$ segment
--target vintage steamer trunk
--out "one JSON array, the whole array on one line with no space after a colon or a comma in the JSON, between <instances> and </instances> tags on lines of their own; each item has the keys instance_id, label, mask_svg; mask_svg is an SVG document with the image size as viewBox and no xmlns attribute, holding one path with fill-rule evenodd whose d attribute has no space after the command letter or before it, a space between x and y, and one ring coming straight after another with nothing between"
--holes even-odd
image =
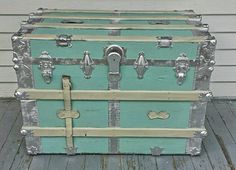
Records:
<instances>
[{"instance_id":1,"label":"vintage steamer trunk","mask_svg":"<svg viewBox=\"0 0 236 170\"><path fill-rule=\"evenodd\" d=\"M31 14L29 20L22 23L21 30L12 36L14 69L16 70L19 87L14 94L21 102L23 121L23 126L21 132L25 137L28 154L51 153L65 153L69 154L84 153L130 153L159 155L164 154L187 154L196 155L200 153L202 138L207 134L204 124L207 103L213 95L209 90L209 81L214 64L214 52L217 40L208 33L208 26L201 23L201 16L197 15L192 11L88 11L39 9L37 13Z\"/></svg>"}]
</instances>

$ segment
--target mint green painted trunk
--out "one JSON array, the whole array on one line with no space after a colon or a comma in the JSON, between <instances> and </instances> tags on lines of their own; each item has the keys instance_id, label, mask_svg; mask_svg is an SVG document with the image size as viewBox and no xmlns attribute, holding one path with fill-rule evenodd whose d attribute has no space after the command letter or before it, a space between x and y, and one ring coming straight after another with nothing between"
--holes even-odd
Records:
<instances>
[{"instance_id":1,"label":"mint green painted trunk","mask_svg":"<svg viewBox=\"0 0 236 170\"><path fill-rule=\"evenodd\" d=\"M84 41L73 42L72 48L63 48L55 46L55 41L35 40L30 40L31 50L31 55L38 58L43 51L47 51L51 56L55 56L59 58L82 58L84 51L88 50L94 59L103 59L103 48L112 44L117 44L127 49L126 55L131 59L136 59L139 52L143 51L148 59L171 60L175 60L183 51L190 59L194 59L197 55L198 43L181 43L177 44L172 48L157 48L155 44L151 43L131 42L82 42ZM127 128L188 128L188 124L190 111L191 102L149 102L120 101L120 127ZM121 69L122 78L120 82L120 90L170 90L183 91L192 90L194 74L195 69L191 68L183 85L179 86L176 82L175 73L171 67L160 67L150 66L143 79L138 79L136 72L132 66L122 66ZM33 65L33 69L35 88L42 89L61 89L61 79L62 75L71 75L72 89L83 90L108 90L108 81L107 76L108 70L107 66L96 66L91 79L85 79L79 65L57 65L55 69L52 82L49 84L44 83L41 73L37 65ZM131 153L150 154L150 148L158 147L163 149L162 154L184 154L186 149L186 139L172 138L119 138L119 153ZM80 118L72 120L74 127L95 127L97 128L108 127L108 101L73 101L73 110L79 110L80 114ZM65 127L65 123L63 119L59 119L57 116L58 111L64 107L63 101L52 101L38 100L37 105L39 113L39 117L40 127ZM74 137L74 144L78 149L78 153L109 153L108 148L108 138ZM58 34L85 35L107 35L109 30L64 29L38 28L32 34ZM187 30L121 30L121 35L184 36L191 36L193 31ZM41 137L42 153L65 153L66 141L66 137ZM171 114L167 120L162 120L158 119L150 120L147 115L149 111L165 111ZM106 20L89 20L85 23L110 23ZM44 22L61 22L61 19L45 19ZM171 21L171 24L186 24L182 21ZM136 21L137 24L143 24L147 21ZM130 23L130 21L124 21L120 23Z\"/></svg>"}]
</instances>

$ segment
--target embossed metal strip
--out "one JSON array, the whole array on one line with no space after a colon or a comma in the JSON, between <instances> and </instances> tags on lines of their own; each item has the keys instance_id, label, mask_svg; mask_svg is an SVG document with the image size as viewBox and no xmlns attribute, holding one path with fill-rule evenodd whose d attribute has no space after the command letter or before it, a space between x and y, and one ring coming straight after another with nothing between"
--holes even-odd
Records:
<instances>
[{"instance_id":1,"label":"embossed metal strip","mask_svg":"<svg viewBox=\"0 0 236 170\"><path fill-rule=\"evenodd\" d=\"M82 59L78 59L77 57L73 58L62 58L54 57L50 60L53 64L54 65L77 65L81 63ZM146 59L148 63L149 66L168 67L174 67L175 65L176 60L160 60ZM34 64L39 65L42 59L38 57L39 58L36 57L32 58L23 59L24 63L29 64ZM107 60L105 59L93 59L93 64L96 65L107 65ZM126 65L133 66L136 59L127 59L127 58L119 64L124 65ZM200 60L198 59L194 60L189 60L189 65L190 67L194 67L200 63Z\"/></svg>"},{"instance_id":2,"label":"embossed metal strip","mask_svg":"<svg viewBox=\"0 0 236 170\"><path fill-rule=\"evenodd\" d=\"M26 30L20 30L12 36L13 57L12 61L16 64L12 67L15 69L17 77L18 87L21 88L33 88L34 86L34 82L32 72L32 64L23 62L26 60L30 60L31 56L30 51L30 45L29 40L24 40L23 37L23 32ZM23 120L23 126L32 126L36 127L39 126L38 111L36 105L36 101L34 100L21 100L21 108ZM36 154L41 152L40 137L36 137L31 135L29 135L25 137L26 145L26 147L28 154ZM22 135L24 135L25 131L21 131ZM16 96L17 98L17 94L16 92Z\"/></svg>"},{"instance_id":3,"label":"embossed metal strip","mask_svg":"<svg viewBox=\"0 0 236 170\"><path fill-rule=\"evenodd\" d=\"M211 93L208 91L148 91L126 90L121 90L123 91L117 90L71 90L71 99L74 100L98 100L103 101L108 100L112 100L117 101L115 100L130 101L208 101L211 97ZM53 90L47 89L49 90L41 89L28 89L22 88L24 89L18 89L16 92L16 96L20 99L34 99L53 100L57 99L62 101L63 97L63 91L61 90ZM112 84L108 86L118 87L117 84Z\"/></svg>"},{"instance_id":4,"label":"embossed metal strip","mask_svg":"<svg viewBox=\"0 0 236 170\"><path fill-rule=\"evenodd\" d=\"M30 47L29 40L27 40L23 39L23 35L20 30L19 32L15 33L12 37L13 56L12 62L13 60L14 64L13 68L15 69L17 77L18 87L23 88L32 88L33 86L33 80L31 64L30 63L26 63L23 61L31 60L30 58L31 56L30 51Z\"/></svg>"},{"instance_id":5,"label":"embossed metal strip","mask_svg":"<svg viewBox=\"0 0 236 170\"><path fill-rule=\"evenodd\" d=\"M39 125L39 118L38 111L36 105L36 101L34 100L21 100L21 109L23 120L23 126L31 126L37 128ZM31 135L33 134L28 134L30 135L25 136L26 145L27 153L30 154L34 155L40 153L42 149L41 146L40 137L36 136ZM26 135L26 131L23 129L22 128L21 133L22 135Z\"/></svg>"},{"instance_id":6,"label":"embossed metal strip","mask_svg":"<svg viewBox=\"0 0 236 170\"><path fill-rule=\"evenodd\" d=\"M90 137L142 137L140 138L147 137L158 137L173 138L171 137L178 138L198 138L200 134L206 130L205 128L122 128L116 127L100 128L77 127L73 128L73 136ZM35 136L66 136L66 128L64 127L32 127L26 126L22 128L22 129L29 132Z\"/></svg>"}]
</instances>

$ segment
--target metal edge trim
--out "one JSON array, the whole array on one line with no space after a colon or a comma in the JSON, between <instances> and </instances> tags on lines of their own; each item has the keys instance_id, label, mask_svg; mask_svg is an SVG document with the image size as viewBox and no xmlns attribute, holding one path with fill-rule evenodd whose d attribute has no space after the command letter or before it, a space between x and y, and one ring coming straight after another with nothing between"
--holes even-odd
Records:
<instances>
[{"instance_id":1,"label":"metal edge trim","mask_svg":"<svg viewBox=\"0 0 236 170\"><path fill-rule=\"evenodd\" d=\"M17 76L18 88L32 88L34 87L34 83L32 71L32 65L28 63L25 63L24 60L29 60L31 57L30 47L30 43L29 40L25 40L22 38L25 30L21 29L18 32L13 35L11 39L12 40L13 54L13 58L12 60L14 63L13 69L14 68ZM26 125L38 126L39 124L38 115L39 117L38 112L36 106L36 101L34 100L22 100L21 103L21 108L23 120L23 124ZM40 139L40 137L26 136L28 137L25 137L27 153L30 154L34 155L40 152L41 152Z\"/></svg>"},{"instance_id":2,"label":"metal edge trim","mask_svg":"<svg viewBox=\"0 0 236 170\"><path fill-rule=\"evenodd\" d=\"M194 84L193 90L209 90L209 85L210 81L211 73L214 70L210 68L212 68L215 62L214 61L215 56L214 55L216 43L215 37L211 37L209 41L201 42L203 43L199 44L198 53L199 59L201 60L200 64L196 66L194 79L193 86ZM198 102L193 102L191 106L189 122L189 128L204 128L205 117L207 104L207 101L196 101ZM186 153L192 155L192 156L201 154L201 148L202 138L191 138L187 140L186 147ZM207 131L206 130L205 135L207 135Z\"/></svg>"}]
</instances>

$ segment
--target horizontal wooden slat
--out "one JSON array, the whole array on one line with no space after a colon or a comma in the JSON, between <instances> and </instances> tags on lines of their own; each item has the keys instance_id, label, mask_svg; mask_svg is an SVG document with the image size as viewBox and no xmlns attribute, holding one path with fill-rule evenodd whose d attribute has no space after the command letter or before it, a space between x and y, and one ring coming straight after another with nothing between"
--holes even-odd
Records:
<instances>
[{"instance_id":1,"label":"horizontal wooden slat","mask_svg":"<svg viewBox=\"0 0 236 170\"><path fill-rule=\"evenodd\" d=\"M149 100L158 101L194 101L201 100L201 96L209 92L207 91L157 91L153 91L125 90L72 90L71 93L71 99L74 100L107 100L138 101L151 101ZM16 90L20 93L25 94L24 100L25 99L40 99L53 100L58 99L63 100L63 90L38 89L27 89L24 88Z\"/></svg>"},{"instance_id":2,"label":"horizontal wooden slat","mask_svg":"<svg viewBox=\"0 0 236 170\"><path fill-rule=\"evenodd\" d=\"M170 10L177 9L179 10L192 9L199 13L205 13L209 14L216 13L235 13L236 0L229 0L225 1L219 0L190 0L192 1L186 0L181 0L181 5L179 1L170 1L162 0L164 1L149 0L148 2L141 0L130 1L124 0L120 0L118 4L117 1L113 0L102 0L104 1L90 0L88 4L88 2L84 0L80 0L72 1L69 4L67 1L49 0L51 1L41 0L37 0L33 2L29 0L25 0L23 4L21 1L15 0L8 1L6 0L2 0L0 3L0 10L2 14L24 14L29 13L36 9L40 7L54 8L75 9L93 9L126 10L132 9L149 10Z\"/></svg>"},{"instance_id":3,"label":"horizontal wooden slat","mask_svg":"<svg viewBox=\"0 0 236 170\"><path fill-rule=\"evenodd\" d=\"M217 37L216 38L218 42L217 47L217 49L236 49L236 33L214 33L216 34L212 34ZM12 49L11 44L11 38L12 34L0 34L0 50L3 49Z\"/></svg>"},{"instance_id":4,"label":"horizontal wooden slat","mask_svg":"<svg viewBox=\"0 0 236 170\"><path fill-rule=\"evenodd\" d=\"M210 89L215 97L223 97L228 96L235 97L236 99L236 83L211 83L210 85ZM13 97L14 92L17 88L17 84L15 83L0 83L0 97Z\"/></svg>"},{"instance_id":5,"label":"horizontal wooden slat","mask_svg":"<svg viewBox=\"0 0 236 170\"><path fill-rule=\"evenodd\" d=\"M172 128L85 128L81 127L79 128L73 128L73 136L78 136L97 137L95 136L104 137L181 137L188 138L195 137L197 133L198 134L205 131L207 129L201 128L176 129ZM33 136L66 136L66 128L54 128L46 127L42 128L36 127L30 127L24 126L26 127L22 127L22 129L32 131Z\"/></svg>"},{"instance_id":6,"label":"horizontal wooden slat","mask_svg":"<svg viewBox=\"0 0 236 170\"><path fill-rule=\"evenodd\" d=\"M211 16L203 16L203 18L202 22L205 23L209 24L211 33L212 32L235 32L236 30L236 24L235 19L236 21L236 15L231 15L223 16L213 15ZM0 32L15 32L19 30L21 21L25 20L29 17L25 16L8 16L0 15L0 23L4 23L0 28Z\"/></svg>"}]
</instances>

